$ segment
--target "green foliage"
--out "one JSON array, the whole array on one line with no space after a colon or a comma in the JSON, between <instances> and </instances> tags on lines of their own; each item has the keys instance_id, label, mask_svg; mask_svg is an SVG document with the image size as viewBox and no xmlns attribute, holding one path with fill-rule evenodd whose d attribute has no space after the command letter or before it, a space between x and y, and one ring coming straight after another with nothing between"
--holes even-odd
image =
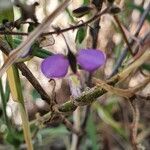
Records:
<instances>
[{"instance_id":1,"label":"green foliage","mask_svg":"<svg viewBox=\"0 0 150 150\"><path fill-rule=\"evenodd\" d=\"M9 126L9 123L6 111L6 108L7 102L5 98L5 95L3 87L2 81L0 78L0 93L2 104L3 115L4 121L7 126Z\"/></svg>"},{"instance_id":2,"label":"green foliage","mask_svg":"<svg viewBox=\"0 0 150 150\"><path fill-rule=\"evenodd\" d=\"M28 33L32 32L35 28L35 24L31 23L30 22L28 29Z\"/></svg>"},{"instance_id":3,"label":"green foliage","mask_svg":"<svg viewBox=\"0 0 150 150\"><path fill-rule=\"evenodd\" d=\"M35 43L35 45L34 43L31 47L31 55L34 56L41 58L46 58L51 55L52 55L52 53L40 47L39 46L39 45Z\"/></svg>"},{"instance_id":4,"label":"green foliage","mask_svg":"<svg viewBox=\"0 0 150 150\"><path fill-rule=\"evenodd\" d=\"M9 7L5 9L0 9L0 22L4 21L2 20L4 19L8 19L8 21L13 21L14 19L13 7L11 1L12 0L5 0L5 3L7 3ZM2 2L1 1L1 3L2 3Z\"/></svg>"},{"instance_id":5,"label":"green foliage","mask_svg":"<svg viewBox=\"0 0 150 150\"><path fill-rule=\"evenodd\" d=\"M64 143L65 141L65 137L66 139L69 134L68 130L62 125L60 125L60 126L52 128L44 128L40 130L39 131L36 136L35 140L36 146L35 144L35 149L37 146L37 148L41 146L47 145L47 144L52 142L56 139L60 138Z\"/></svg>"},{"instance_id":6,"label":"green foliage","mask_svg":"<svg viewBox=\"0 0 150 150\"><path fill-rule=\"evenodd\" d=\"M41 97L39 93L34 89L31 91L31 94L33 98L33 100L37 100L36 99Z\"/></svg>"},{"instance_id":7,"label":"green foliage","mask_svg":"<svg viewBox=\"0 0 150 150\"><path fill-rule=\"evenodd\" d=\"M15 134L13 127L12 129L12 124L10 122L9 118L7 117L6 108L8 100L9 100L10 90L8 80L6 83L5 91L4 93L4 88L1 81L1 84L0 82L1 88L0 86L1 94L1 98L3 103L3 107L2 105L4 111L3 112L5 113L3 113L5 117L5 122L7 126L7 129L5 133L5 140L9 143L17 147L22 141L20 142L18 141L20 138L17 139L18 133L16 136L16 132ZM0 12L0 21L2 24L3 20L3 19L7 19L9 21L13 21L14 19L13 6L12 8L11 2L10 0L6 0L8 4L11 7L9 7L5 9L1 9ZM6 44L10 44L8 45L11 46L13 45L12 36L7 36L7 35L3 37L4 43L6 40Z\"/></svg>"},{"instance_id":8,"label":"green foliage","mask_svg":"<svg viewBox=\"0 0 150 150\"><path fill-rule=\"evenodd\" d=\"M53 137L57 137L61 135L64 135L69 134L68 130L62 125L54 128L47 128L43 129L38 132L38 137L39 135L42 136L43 139L47 136L51 135L51 139Z\"/></svg>"},{"instance_id":9,"label":"green foliage","mask_svg":"<svg viewBox=\"0 0 150 150\"><path fill-rule=\"evenodd\" d=\"M8 20L9 21L13 21L14 20L14 16L13 7L11 0L6 0L5 2L7 3L9 7L5 9L0 9L0 23L2 23L4 19ZM8 43L10 46L13 46L12 37L10 36L5 35L4 38Z\"/></svg>"},{"instance_id":10,"label":"green foliage","mask_svg":"<svg viewBox=\"0 0 150 150\"><path fill-rule=\"evenodd\" d=\"M68 15L70 20L71 20L71 22L75 23L75 20L72 15L69 9L67 8L65 9Z\"/></svg>"},{"instance_id":11,"label":"green foliage","mask_svg":"<svg viewBox=\"0 0 150 150\"><path fill-rule=\"evenodd\" d=\"M35 56L41 58L45 58L53 54L51 52L44 49L40 47L38 42L36 42L31 46L30 51L30 55ZM17 39L19 38L14 38L13 41L15 49L22 41L23 40Z\"/></svg>"},{"instance_id":12,"label":"green foliage","mask_svg":"<svg viewBox=\"0 0 150 150\"><path fill-rule=\"evenodd\" d=\"M81 44L85 38L87 34L87 27L83 27L79 28L76 35L75 42ZM89 4L91 2L88 0L83 0L83 5L85 5L85 6Z\"/></svg>"},{"instance_id":13,"label":"green foliage","mask_svg":"<svg viewBox=\"0 0 150 150\"><path fill-rule=\"evenodd\" d=\"M16 148L18 148L21 144L21 142L22 144L24 140L23 135L24 134L20 131L21 132L13 130L12 133L8 132L8 134L7 134L5 139L8 143L12 145Z\"/></svg>"},{"instance_id":14,"label":"green foliage","mask_svg":"<svg viewBox=\"0 0 150 150\"><path fill-rule=\"evenodd\" d=\"M86 132L87 130L87 135L88 135L92 145L92 150L99 150L99 145L97 141L97 137L96 124L94 122L92 114L90 114L88 118Z\"/></svg>"},{"instance_id":15,"label":"green foliage","mask_svg":"<svg viewBox=\"0 0 150 150\"><path fill-rule=\"evenodd\" d=\"M148 63L146 63L142 65L142 68L148 71L150 71L150 64Z\"/></svg>"},{"instance_id":16,"label":"green foliage","mask_svg":"<svg viewBox=\"0 0 150 150\"><path fill-rule=\"evenodd\" d=\"M86 36L87 32L87 28L86 27L82 27L78 29L76 36L75 42L76 42L80 44L82 43Z\"/></svg>"},{"instance_id":17,"label":"green foliage","mask_svg":"<svg viewBox=\"0 0 150 150\"><path fill-rule=\"evenodd\" d=\"M115 50L114 48L115 56L115 60L119 60L118 59L120 56L123 44L122 41L120 44L116 45Z\"/></svg>"},{"instance_id":18,"label":"green foliage","mask_svg":"<svg viewBox=\"0 0 150 150\"><path fill-rule=\"evenodd\" d=\"M124 130L120 125L119 123L114 120L111 113L113 111L110 112L106 110L108 109L104 109L101 105L97 104L98 105L94 105L100 118L104 121L103 122L111 126L115 131L116 132L122 136L122 137L126 138L126 135ZM112 106L111 104L110 106Z\"/></svg>"},{"instance_id":19,"label":"green foliage","mask_svg":"<svg viewBox=\"0 0 150 150\"><path fill-rule=\"evenodd\" d=\"M10 89L9 84L7 79L6 83L5 92L5 98L6 102L8 102L10 95Z\"/></svg>"},{"instance_id":20,"label":"green foliage","mask_svg":"<svg viewBox=\"0 0 150 150\"><path fill-rule=\"evenodd\" d=\"M90 0L83 0L83 5L88 5L90 2Z\"/></svg>"},{"instance_id":21,"label":"green foliage","mask_svg":"<svg viewBox=\"0 0 150 150\"><path fill-rule=\"evenodd\" d=\"M134 4L135 3L128 3L128 7L130 10L134 10L134 9L138 10L142 15L144 11L144 8L142 6ZM148 14L146 18L150 23L150 14Z\"/></svg>"}]
</instances>

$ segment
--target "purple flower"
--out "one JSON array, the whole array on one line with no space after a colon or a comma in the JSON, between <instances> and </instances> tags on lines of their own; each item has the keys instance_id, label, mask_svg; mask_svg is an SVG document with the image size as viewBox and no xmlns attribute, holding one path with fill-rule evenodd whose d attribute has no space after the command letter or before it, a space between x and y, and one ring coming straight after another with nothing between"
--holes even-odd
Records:
<instances>
[{"instance_id":1,"label":"purple flower","mask_svg":"<svg viewBox=\"0 0 150 150\"><path fill-rule=\"evenodd\" d=\"M82 49L78 52L77 57L77 61L78 63L81 67L82 68L87 71L92 72L96 70L105 63L106 57L106 56L103 51L92 49Z\"/></svg>"},{"instance_id":2,"label":"purple flower","mask_svg":"<svg viewBox=\"0 0 150 150\"><path fill-rule=\"evenodd\" d=\"M48 78L59 78L63 77L67 74L68 70L70 64L68 58L61 54L55 54L55 55L47 57L42 63L41 66L42 73ZM104 52L100 50L94 49L80 49L76 56L77 60L77 64L83 69L89 72L93 72L103 65L104 63L105 65L106 57L106 56Z\"/></svg>"},{"instance_id":3,"label":"purple flower","mask_svg":"<svg viewBox=\"0 0 150 150\"><path fill-rule=\"evenodd\" d=\"M56 54L52 56L50 56L45 59L44 60L41 65L41 70L44 75L48 78L59 78L63 77L67 74L69 63L68 59L67 58L66 59L64 55L60 54Z\"/></svg>"}]
</instances>

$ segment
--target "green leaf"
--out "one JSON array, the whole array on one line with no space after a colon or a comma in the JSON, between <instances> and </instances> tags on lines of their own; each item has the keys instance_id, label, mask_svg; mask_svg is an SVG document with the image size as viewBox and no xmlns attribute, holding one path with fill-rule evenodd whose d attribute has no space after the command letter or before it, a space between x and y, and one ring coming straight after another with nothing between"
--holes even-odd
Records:
<instances>
[{"instance_id":1,"label":"green leaf","mask_svg":"<svg viewBox=\"0 0 150 150\"><path fill-rule=\"evenodd\" d=\"M107 105L104 105L103 108L104 109L110 114L115 110L120 108L118 108L118 103L116 95L112 95L106 99L108 100Z\"/></svg>"},{"instance_id":2,"label":"green leaf","mask_svg":"<svg viewBox=\"0 0 150 150\"><path fill-rule=\"evenodd\" d=\"M5 123L7 124L7 128L9 125L9 120L7 116L6 108L7 104L4 92L2 80L0 78L0 96L2 105L3 117L5 121Z\"/></svg>"},{"instance_id":3,"label":"green leaf","mask_svg":"<svg viewBox=\"0 0 150 150\"><path fill-rule=\"evenodd\" d=\"M115 61L117 61L119 59L121 52L123 44L123 42L119 43L119 44L115 46L114 52L115 56Z\"/></svg>"},{"instance_id":4,"label":"green leaf","mask_svg":"<svg viewBox=\"0 0 150 150\"><path fill-rule=\"evenodd\" d=\"M126 138L126 135L123 129L124 128L121 128L120 124L114 120L110 113L97 103L95 104L97 105L94 105L97 110L97 112L99 116L105 123L109 125L119 134L125 138Z\"/></svg>"},{"instance_id":5,"label":"green leaf","mask_svg":"<svg viewBox=\"0 0 150 150\"><path fill-rule=\"evenodd\" d=\"M150 71L150 64L147 63L146 65L146 63L142 65L142 68L148 71Z\"/></svg>"},{"instance_id":6,"label":"green leaf","mask_svg":"<svg viewBox=\"0 0 150 150\"><path fill-rule=\"evenodd\" d=\"M10 89L9 84L7 79L6 83L5 92L5 98L6 102L8 102L10 95Z\"/></svg>"},{"instance_id":7,"label":"green leaf","mask_svg":"<svg viewBox=\"0 0 150 150\"><path fill-rule=\"evenodd\" d=\"M33 89L31 92L31 94L33 98L33 100L36 100L37 98L41 98L40 94L36 91L38 90Z\"/></svg>"},{"instance_id":8,"label":"green leaf","mask_svg":"<svg viewBox=\"0 0 150 150\"><path fill-rule=\"evenodd\" d=\"M13 44L14 48L16 48L20 45L18 44L21 44L22 40L18 38L13 38Z\"/></svg>"},{"instance_id":9,"label":"green leaf","mask_svg":"<svg viewBox=\"0 0 150 150\"><path fill-rule=\"evenodd\" d=\"M46 58L51 55L53 54L51 52L44 49L38 46L40 45L36 42L31 46L31 52L30 50L31 54L29 55L35 56L41 58ZM16 48L22 41L22 40L15 38L13 39L14 47Z\"/></svg>"},{"instance_id":10,"label":"green leaf","mask_svg":"<svg viewBox=\"0 0 150 150\"><path fill-rule=\"evenodd\" d=\"M87 126L86 130L89 137L91 141L92 145L92 150L99 150L99 146L97 142L97 140L96 127L94 123L92 114L91 113L88 119Z\"/></svg>"},{"instance_id":11,"label":"green leaf","mask_svg":"<svg viewBox=\"0 0 150 150\"><path fill-rule=\"evenodd\" d=\"M34 23L30 23L28 28L28 32L32 32L36 27Z\"/></svg>"},{"instance_id":12,"label":"green leaf","mask_svg":"<svg viewBox=\"0 0 150 150\"><path fill-rule=\"evenodd\" d=\"M2 23L4 19L7 19L9 21L13 21L14 20L14 16L13 7L11 0L5 0L1 0L0 4L3 5L1 4L5 1L5 4L6 2L9 7L3 8L5 9L0 8L0 23ZM4 39L8 42L8 44L12 46L13 42L12 44L12 36L8 35L7 35L3 37L5 38Z\"/></svg>"},{"instance_id":13,"label":"green leaf","mask_svg":"<svg viewBox=\"0 0 150 150\"><path fill-rule=\"evenodd\" d=\"M88 5L90 2L90 0L83 0L83 4L86 5Z\"/></svg>"},{"instance_id":14,"label":"green leaf","mask_svg":"<svg viewBox=\"0 0 150 150\"><path fill-rule=\"evenodd\" d=\"M7 76L9 84L9 85L13 99L17 100L15 99L17 99L16 82L14 72L14 66L10 67L7 71ZM13 21L14 17L13 7L12 7L10 7L9 8L1 10L0 13L1 14L0 17L1 15L0 21L2 22L3 19L8 19L9 21ZM11 50L12 46L13 48L13 43L12 36L10 35L6 35L8 36L4 36L2 40L4 40L1 42L5 43L5 47L7 50ZM9 0L5 0L9 3L10 3L11 6L12 6L11 3L11 1ZM4 58L6 59L7 57L5 56Z\"/></svg>"},{"instance_id":15,"label":"green leaf","mask_svg":"<svg viewBox=\"0 0 150 150\"><path fill-rule=\"evenodd\" d=\"M78 42L80 45L82 43L86 36L87 32L87 28L83 27L82 27L78 29L76 36L75 42Z\"/></svg>"},{"instance_id":16,"label":"green leaf","mask_svg":"<svg viewBox=\"0 0 150 150\"><path fill-rule=\"evenodd\" d=\"M44 49L40 47L39 46L37 43L34 43L31 47L31 54L32 56L36 56L40 58L46 58L51 55L53 54L51 52Z\"/></svg>"},{"instance_id":17,"label":"green leaf","mask_svg":"<svg viewBox=\"0 0 150 150\"><path fill-rule=\"evenodd\" d=\"M3 19L8 19L8 21L13 21L14 19L13 6L11 2L11 0L1 0L0 5L2 6L3 2L7 4L8 7L5 8L4 6L4 9L2 9L3 7L0 7L0 21L2 24Z\"/></svg>"},{"instance_id":18,"label":"green leaf","mask_svg":"<svg viewBox=\"0 0 150 150\"><path fill-rule=\"evenodd\" d=\"M68 8L66 8L65 11L66 11L68 15L70 20L71 20L71 22L75 23L76 22L72 15L71 14Z\"/></svg>"},{"instance_id":19,"label":"green leaf","mask_svg":"<svg viewBox=\"0 0 150 150\"><path fill-rule=\"evenodd\" d=\"M14 130L14 132L13 130L11 134L9 131L5 138L7 142L11 144L15 147L17 147L15 148L19 147L20 144L23 143L24 139L23 137L23 133L20 131L21 132L17 131Z\"/></svg>"},{"instance_id":20,"label":"green leaf","mask_svg":"<svg viewBox=\"0 0 150 150\"><path fill-rule=\"evenodd\" d=\"M49 137L49 135L53 137L59 137L60 135L64 135L69 134L68 130L62 125L54 128L45 128L39 131L38 134L40 134L43 138L47 136Z\"/></svg>"},{"instance_id":21,"label":"green leaf","mask_svg":"<svg viewBox=\"0 0 150 150\"><path fill-rule=\"evenodd\" d=\"M66 139L64 138L69 135L69 133L67 129L65 128L67 127L65 127L61 125L62 126L60 126L53 128L44 128L37 133L37 136L36 134L38 141L40 147L41 143L43 145L53 141L53 140L57 138L61 138L62 140Z\"/></svg>"}]
</instances>

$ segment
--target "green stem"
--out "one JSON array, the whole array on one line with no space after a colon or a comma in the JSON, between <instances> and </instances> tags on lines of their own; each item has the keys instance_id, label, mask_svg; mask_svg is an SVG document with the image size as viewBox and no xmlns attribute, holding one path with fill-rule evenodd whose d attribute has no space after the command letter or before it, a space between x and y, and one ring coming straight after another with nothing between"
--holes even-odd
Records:
<instances>
[{"instance_id":1,"label":"green stem","mask_svg":"<svg viewBox=\"0 0 150 150\"><path fill-rule=\"evenodd\" d=\"M0 91L2 103L3 108L2 106L4 117L5 122L8 128L9 131L10 129L10 124L9 120L7 116L6 109L7 104L4 92L1 78L0 81Z\"/></svg>"},{"instance_id":2,"label":"green stem","mask_svg":"<svg viewBox=\"0 0 150 150\"><path fill-rule=\"evenodd\" d=\"M8 102L10 95L10 89L9 84L7 79L6 83L5 92L5 98L6 104Z\"/></svg>"},{"instance_id":3,"label":"green stem","mask_svg":"<svg viewBox=\"0 0 150 150\"><path fill-rule=\"evenodd\" d=\"M25 108L23 96L22 92L21 83L18 70L17 67L13 66L13 68L15 79L17 93L18 99L18 104L20 111L22 122L23 129L25 141L27 145L27 149L29 150L33 150L33 148L31 136L29 125L28 116Z\"/></svg>"}]
</instances>

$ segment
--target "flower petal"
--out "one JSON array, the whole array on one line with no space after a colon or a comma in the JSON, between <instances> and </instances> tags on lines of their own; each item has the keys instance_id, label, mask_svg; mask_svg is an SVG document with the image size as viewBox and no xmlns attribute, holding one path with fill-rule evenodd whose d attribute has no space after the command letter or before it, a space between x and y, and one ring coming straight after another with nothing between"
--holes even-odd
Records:
<instances>
[{"instance_id":1,"label":"flower petal","mask_svg":"<svg viewBox=\"0 0 150 150\"><path fill-rule=\"evenodd\" d=\"M55 54L57 55L50 56L43 60L43 62L41 64L41 70L44 75L48 78L59 78L64 77L67 73L69 65L69 62L67 58L65 58L65 56L61 54Z\"/></svg>"},{"instance_id":2,"label":"flower petal","mask_svg":"<svg viewBox=\"0 0 150 150\"><path fill-rule=\"evenodd\" d=\"M77 55L77 61L80 66L85 70L91 72L95 71L97 69L103 65L104 63L105 65L106 57L106 56L104 52L100 50L94 49L83 49L79 50L79 51Z\"/></svg>"}]
</instances>

